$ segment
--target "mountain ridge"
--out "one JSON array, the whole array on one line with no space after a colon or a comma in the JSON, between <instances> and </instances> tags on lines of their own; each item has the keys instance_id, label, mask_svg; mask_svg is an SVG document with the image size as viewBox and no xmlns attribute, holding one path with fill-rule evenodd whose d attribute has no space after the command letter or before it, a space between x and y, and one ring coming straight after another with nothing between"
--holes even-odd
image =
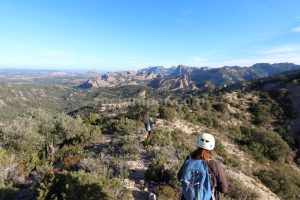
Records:
<instances>
[{"instance_id":1,"label":"mountain ridge","mask_svg":"<svg viewBox=\"0 0 300 200\"><path fill-rule=\"evenodd\" d=\"M135 85L142 84L160 90L179 90L183 88L190 89L202 88L209 84L214 87L218 87L227 84L243 81L257 79L292 70L300 69L300 66L292 63L276 63L272 64L266 63L258 63L248 67L230 66L226 66L219 68L210 68L204 67L200 68L196 67L181 65L165 68L162 66L158 66L150 67L135 71L109 72L81 84L77 87L86 89L88 88L111 87L123 85ZM181 79L184 75L185 84L180 84ZM176 81L180 85L176 88ZM187 88L183 85L189 86Z\"/></svg>"}]
</instances>

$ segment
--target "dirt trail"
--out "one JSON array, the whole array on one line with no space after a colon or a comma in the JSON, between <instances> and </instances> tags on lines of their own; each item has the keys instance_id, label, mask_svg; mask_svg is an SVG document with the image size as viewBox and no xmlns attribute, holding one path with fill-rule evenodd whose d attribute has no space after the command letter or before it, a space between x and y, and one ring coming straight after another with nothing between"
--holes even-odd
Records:
<instances>
[{"instance_id":1,"label":"dirt trail","mask_svg":"<svg viewBox=\"0 0 300 200\"><path fill-rule=\"evenodd\" d=\"M145 182L145 173L148 168L150 162L150 158L146 155L146 149L140 148L138 154L138 159L134 160L127 161L127 165L129 166L130 172L130 176L127 178L123 180L124 186L128 189L132 191L132 199L135 200L148 200L149 194L149 190L148 186L149 184ZM112 140L113 140L113 136L111 135L103 135L100 141L91 148L90 147L89 152L99 155L103 158L111 159L109 155L103 155L100 149L107 148ZM136 133L136 134L130 136L135 138L135 140L139 141L141 147L142 147L142 142L145 138L146 137L146 133L144 133L144 135L140 133Z\"/></svg>"},{"instance_id":2,"label":"dirt trail","mask_svg":"<svg viewBox=\"0 0 300 200\"><path fill-rule=\"evenodd\" d=\"M142 150L139 151L138 158L136 161L129 161L127 162L129 166L131 173L130 177L129 178L124 180L125 187L126 187L132 191L132 195L134 200L148 200L149 193L148 195L149 190L145 181L145 173L148 168L150 161L146 154L146 151L142 149Z\"/></svg>"},{"instance_id":3,"label":"dirt trail","mask_svg":"<svg viewBox=\"0 0 300 200\"><path fill-rule=\"evenodd\" d=\"M191 134L195 132L199 132L201 129L202 128L186 121L182 120L178 120L178 119L173 122L169 122L165 120L159 119L157 119L156 123L156 127L164 128L172 130L177 129L179 129L185 132L186 133Z\"/></svg>"}]
</instances>

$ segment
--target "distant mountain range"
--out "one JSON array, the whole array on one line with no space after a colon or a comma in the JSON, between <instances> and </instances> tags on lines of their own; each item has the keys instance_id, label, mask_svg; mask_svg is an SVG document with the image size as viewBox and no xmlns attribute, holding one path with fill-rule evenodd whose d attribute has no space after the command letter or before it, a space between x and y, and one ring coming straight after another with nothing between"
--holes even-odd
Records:
<instances>
[{"instance_id":1,"label":"distant mountain range","mask_svg":"<svg viewBox=\"0 0 300 200\"><path fill-rule=\"evenodd\" d=\"M178 67L165 68L161 66L150 67L136 71L114 72L110 72L103 75L87 81L79 86L81 88L88 88L111 87L123 85L137 85L142 84L162 91L173 90L193 90L200 88L212 87L212 88L247 80L253 80L292 70L300 69L300 65L296 65L292 63L278 63L274 64L264 63L258 63L250 67L226 66L219 68L212 68L204 67L200 68L181 65L177 66Z\"/></svg>"}]
</instances>

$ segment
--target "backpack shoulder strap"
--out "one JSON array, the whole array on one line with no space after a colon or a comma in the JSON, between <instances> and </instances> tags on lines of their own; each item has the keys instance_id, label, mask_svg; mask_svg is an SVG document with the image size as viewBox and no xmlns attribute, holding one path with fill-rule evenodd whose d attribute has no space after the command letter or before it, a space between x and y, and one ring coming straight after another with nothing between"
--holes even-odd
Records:
<instances>
[{"instance_id":1,"label":"backpack shoulder strap","mask_svg":"<svg viewBox=\"0 0 300 200\"><path fill-rule=\"evenodd\" d=\"M209 174L211 182L211 185L212 189L211 187L212 193L212 200L215 200L215 189L217 185L216 175L215 174L211 168L209 167L209 163L211 163L211 158L209 161L208 159L208 164Z\"/></svg>"}]
</instances>

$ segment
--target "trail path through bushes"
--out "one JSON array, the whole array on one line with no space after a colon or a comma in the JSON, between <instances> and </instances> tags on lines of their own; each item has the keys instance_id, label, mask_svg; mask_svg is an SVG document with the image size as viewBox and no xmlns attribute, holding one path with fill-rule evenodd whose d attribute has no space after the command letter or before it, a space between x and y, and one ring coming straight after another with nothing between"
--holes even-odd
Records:
<instances>
[{"instance_id":1,"label":"trail path through bushes","mask_svg":"<svg viewBox=\"0 0 300 200\"><path fill-rule=\"evenodd\" d=\"M148 184L145 180L145 173L148 168L150 160L146 155L146 151L144 149L140 149L139 153L138 154L138 159L135 161L128 161L128 164L130 168L131 174L129 178L124 180L125 185L128 189L132 190L132 193L133 199L138 200L147 200L149 195L149 191Z\"/></svg>"},{"instance_id":2,"label":"trail path through bushes","mask_svg":"<svg viewBox=\"0 0 300 200\"><path fill-rule=\"evenodd\" d=\"M124 186L128 189L132 191L132 199L135 200L148 200L149 194L149 185L150 184L145 181L145 173L148 168L150 162L150 158L147 156L146 151L143 147L142 142L145 138L146 137L146 133L138 133L130 136L135 138L135 140L139 142L140 147L138 151L138 156L136 160L131 160L127 161L130 171L130 176L127 178L123 180ZM94 149L99 149L100 146L109 146L109 145L113 139L113 135L104 135L99 143L95 145ZM101 152L97 152L100 153L101 156Z\"/></svg>"}]
</instances>

